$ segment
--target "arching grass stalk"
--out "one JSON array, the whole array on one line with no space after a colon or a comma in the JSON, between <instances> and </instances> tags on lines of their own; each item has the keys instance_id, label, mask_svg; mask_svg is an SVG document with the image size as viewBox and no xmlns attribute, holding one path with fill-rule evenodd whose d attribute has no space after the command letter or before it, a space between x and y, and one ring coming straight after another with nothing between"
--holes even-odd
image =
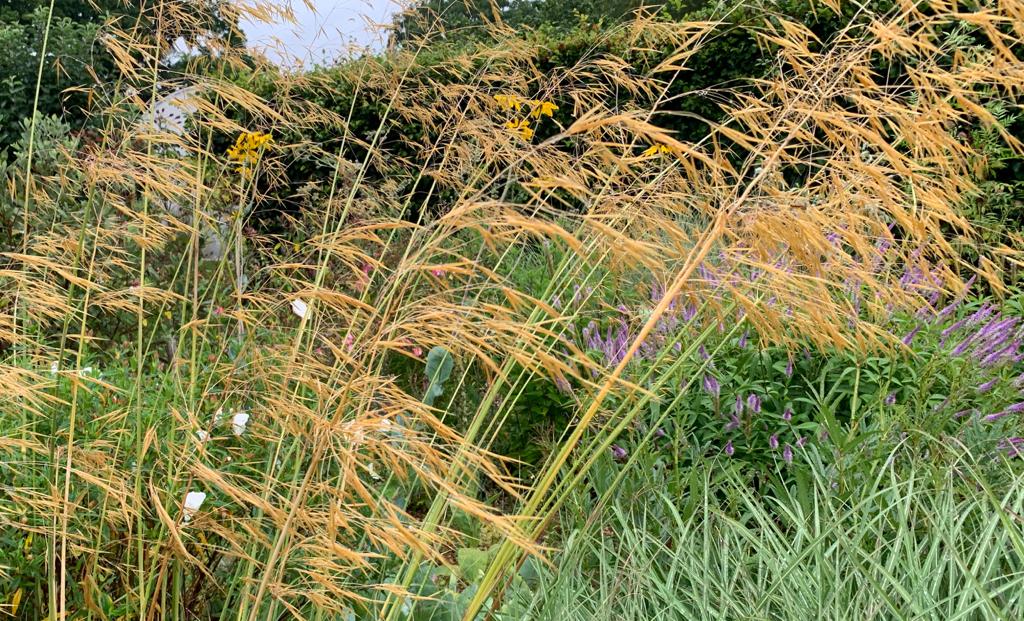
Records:
<instances>
[{"instance_id":1,"label":"arching grass stalk","mask_svg":"<svg viewBox=\"0 0 1024 621\"><path fill-rule=\"evenodd\" d=\"M461 455L482 438L484 448L488 448L516 402L516 397L535 374L526 368L521 369L514 381L507 380L517 364L515 360L507 359L481 399L465 432L449 477L459 477L465 474L465 464ZM600 266L609 253L593 239L580 254L566 253L539 298L549 301L568 290L574 282L581 287L600 284L590 279L598 275ZM423 528L432 533L441 526L448 499L445 493L437 493L422 521ZM415 600L408 601L390 592L382 612L383 618L394 619L403 610L414 610L417 604ZM408 589L423 559L422 554L415 552L403 565L397 584L404 589ZM546 313L539 307L533 307L525 322L524 327L540 326L548 320ZM557 339L550 339L547 344L549 352L559 345ZM460 388L468 376L469 368L465 368L459 383ZM492 414L492 406L502 396L500 408ZM580 272L590 265L589 272L580 278ZM454 393L449 400L448 409L455 397ZM507 251L501 255L499 262L507 256ZM486 420L488 427L482 428Z\"/></svg>"},{"instance_id":2,"label":"arching grass stalk","mask_svg":"<svg viewBox=\"0 0 1024 621\"><path fill-rule=\"evenodd\" d=\"M333 234L337 234L344 226L358 190L366 174L378 143L382 136L399 90L405 79L405 75L398 82L395 93L386 106L380 122L373 135L356 177L339 213L335 217L332 212L343 160L340 149L336 157L327 201L328 209L323 221L322 236L326 236L328 224L335 219ZM278 573L276 563L290 533L283 529L278 531L269 557L265 563L254 597L248 598L249 582L244 587L240 597L242 604L238 618L247 616L250 621L254 621L262 605L262 601L271 577ZM309 311L302 316L295 333L287 366L291 366L295 361L307 332L310 337L306 347L307 352L312 348L315 331L306 331L309 318L316 315L317 295L323 284L332 255L331 248L321 248L317 266L311 287L313 296L308 303ZM279 456L284 430L278 440L273 458L267 461L267 492L270 481L274 480L274 470ZM293 454L299 448L299 438L295 437L288 454ZM289 513L289 521L300 504L294 498ZM291 482L293 487L299 474L297 464ZM250 561L245 564L250 570L255 568ZM293 399L299 390L297 385L292 393ZM308 467L307 473L313 469L314 459ZM287 374L282 374L282 381L287 383ZM411 62L406 72L412 68ZM319 447L314 454L319 455Z\"/></svg>"},{"instance_id":3,"label":"arching grass stalk","mask_svg":"<svg viewBox=\"0 0 1024 621\"><path fill-rule=\"evenodd\" d=\"M583 434L629 363L633 360L641 345L667 310L671 302L676 299L691 275L707 256L721 232L722 222L720 217L713 227L706 232L691 254L691 260L687 261L677 274L624 355L580 417L577 428L569 437L534 486L529 500L522 511L525 516L540 517L539 512L564 465L582 438ZM469 603L464 614L464 619L472 620L497 586L506 569L517 562L520 552L513 542L506 540L501 546L480 582L478 589ZM539 531L539 525L528 531L529 539L534 540Z\"/></svg>"},{"instance_id":4,"label":"arching grass stalk","mask_svg":"<svg viewBox=\"0 0 1024 621\"><path fill-rule=\"evenodd\" d=\"M487 429L483 431L483 447L488 449L504 424L516 401L533 373L525 368L521 370L517 379L506 386L505 379L514 367L511 361L507 361L481 401L464 437L460 451L476 442L481 430L481 424L502 390L507 391L501 407L506 411L502 416L500 410L489 420ZM555 270L541 298L549 303L561 292L566 291L575 279L576 273L586 261L580 261L580 255L572 256L567 252ZM430 532L439 526L447 499L446 495L438 494L434 499L422 523ZM383 612L384 618L395 619L402 609L415 609L417 601L405 601L394 593L389 593ZM403 565L398 583L403 588L408 588L422 561L422 555L416 552ZM593 201L597 205L604 195L611 190L615 177L611 175L603 180L602 186L595 194ZM578 283L581 287L588 286L591 276L597 274L598 266L609 256L606 249L601 257L597 258L589 274ZM653 116L658 103L666 97L671 80L661 85L656 103L645 115L648 120ZM594 260L593 254L599 247L593 239L581 255ZM534 308L526 324L531 326L540 319L539 309ZM568 135L563 132L547 140L545 144L556 144ZM656 175L656 182L674 168L674 164ZM633 135L626 149L632 149L640 138ZM469 372L467 367L460 380L459 387L465 382ZM498 265L502 262L507 254L508 250L499 258ZM453 473L461 474L461 468L453 468ZM498 180L501 175L494 175L491 182ZM557 344L552 340L550 347L554 348ZM636 197L639 201L644 189ZM512 164L507 169L511 175ZM506 184L502 197L508 189ZM455 464L461 463L458 457Z\"/></svg>"},{"instance_id":5,"label":"arching grass stalk","mask_svg":"<svg viewBox=\"0 0 1024 621\"><path fill-rule=\"evenodd\" d=\"M46 63L49 39L53 16L55 0L50 0L44 29L34 90L29 131L25 169L24 192L23 207L22 254L26 254L28 245L30 204L33 184L32 167L37 126L39 115L38 107L44 68ZM13 302L13 315L15 319L15 334L21 329L23 338L28 338L29 322L27 316L22 317L22 287L20 280ZM56 611L56 555L55 538L48 548L48 576L50 587L50 611ZM21 427L26 430L28 426L26 419ZM23 417L26 410L22 410Z\"/></svg>"},{"instance_id":6,"label":"arching grass stalk","mask_svg":"<svg viewBox=\"0 0 1024 621\"><path fill-rule=\"evenodd\" d=\"M532 535L536 540L556 517L562 506L572 492L581 488L587 475L601 456L605 454L616 440L658 397L659 392L668 386L699 350L719 328L710 321L697 336L688 342L686 346L666 368L661 363L674 353L675 345L682 342L681 330L675 338L667 340L641 377L636 379L634 385L646 387L636 399L623 398L614 411L608 415L609 423L596 429L590 443L580 449L579 454L569 465L565 473L537 511L541 517ZM650 425L643 438L638 441L626 462L593 507L594 515L598 514L639 457L640 449L653 439L657 430L704 373L714 356L730 338L737 334L743 325L741 321L735 323L723 334L719 343L675 392L673 398ZM541 468L542 473L552 467L550 461ZM723 310L728 313L735 308L728 304ZM697 317L705 310L703 306L697 310ZM521 559L509 563L522 564ZM495 596L503 589L498 586Z\"/></svg>"},{"instance_id":7,"label":"arching grass stalk","mask_svg":"<svg viewBox=\"0 0 1024 621\"><path fill-rule=\"evenodd\" d=\"M29 234L29 213L30 199L32 192L32 167L34 154L35 140L40 113L38 109L43 74L47 61L49 39L54 13L55 0L50 0L39 54L39 60L33 96L32 114L29 126L29 132L25 168L25 180L23 206L22 250L23 254L27 251Z\"/></svg>"}]
</instances>

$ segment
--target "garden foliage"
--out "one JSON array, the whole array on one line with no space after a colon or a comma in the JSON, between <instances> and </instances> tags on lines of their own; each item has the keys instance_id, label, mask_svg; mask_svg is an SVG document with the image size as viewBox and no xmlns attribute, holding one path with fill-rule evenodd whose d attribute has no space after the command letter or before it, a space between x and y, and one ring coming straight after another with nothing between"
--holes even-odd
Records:
<instances>
[{"instance_id":1,"label":"garden foliage","mask_svg":"<svg viewBox=\"0 0 1024 621\"><path fill-rule=\"evenodd\" d=\"M1024 85L1019 55L1024 2L953 11L906 2L851 17L827 2L816 9L836 14L826 42L800 22L774 16L754 31L774 67L759 80L719 85L701 133L675 132L681 99L709 97L680 84L724 25L638 15L599 35L609 43L543 64L532 41L496 26L486 42L434 48L421 39L332 71L293 75L260 65L229 36L205 41L215 53L168 72L164 34L208 32L208 19L189 2L159 2L151 34L120 30L101 40L118 76L89 110L97 139L77 141L65 121L34 113L22 124L5 173L0 380L0 566L8 576L0 596L15 617L417 619L560 616L559 584L580 597L581 585L615 586L606 570L636 572L622 553L659 564L633 584L649 603L678 588L674 609L721 615L866 613L880 617L936 611L1019 617L1021 345L1020 302L971 295L1007 294L1002 266L1020 261L1011 236L980 236L961 207L978 190L977 161L993 148L1020 151L1005 114ZM960 128L986 127L986 152ZM935 522L914 523L941 507Z\"/></svg>"}]
</instances>

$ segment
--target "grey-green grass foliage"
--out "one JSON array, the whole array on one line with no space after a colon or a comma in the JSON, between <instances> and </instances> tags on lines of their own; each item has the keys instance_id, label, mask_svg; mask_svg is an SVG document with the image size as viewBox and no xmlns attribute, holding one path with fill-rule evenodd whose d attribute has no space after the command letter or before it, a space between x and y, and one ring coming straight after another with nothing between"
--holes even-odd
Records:
<instances>
[{"instance_id":1,"label":"grey-green grass foliage","mask_svg":"<svg viewBox=\"0 0 1024 621\"><path fill-rule=\"evenodd\" d=\"M1020 473L1013 473L1005 461L980 460L963 452L950 462L932 463L923 458L902 465L895 448L890 459L864 469L858 483L842 494L833 485L834 475L818 464L804 485L757 491L739 473L709 464L694 467L691 493L682 498L666 493L657 473L633 472L645 483L620 496L599 516L589 511L586 491L573 497L580 524L566 534L566 547L554 568L544 573L532 599L522 602L522 619L551 620L758 619L1024 619L1024 489Z\"/></svg>"}]
</instances>

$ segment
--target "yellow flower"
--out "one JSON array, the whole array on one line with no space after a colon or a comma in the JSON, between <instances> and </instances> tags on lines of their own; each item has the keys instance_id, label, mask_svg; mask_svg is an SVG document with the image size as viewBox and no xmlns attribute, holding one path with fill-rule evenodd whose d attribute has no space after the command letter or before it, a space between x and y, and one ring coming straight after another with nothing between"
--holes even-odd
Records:
<instances>
[{"instance_id":1,"label":"yellow flower","mask_svg":"<svg viewBox=\"0 0 1024 621\"><path fill-rule=\"evenodd\" d=\"M494 95L495 100L501 108L508 110L520 111L523 102L515 95L500 94L502 95Z\"/></svg>"},{"instance_id":2,"label":"yellow flower","mask_svg":"<svg viewBox=\"0 0 1024 621\"><path fill-rule=\"evenodd\" d=\"M506 122L505 127L514 133L518 134L523 139L528 141L531 140L535 132L530 126L530 122L527 118L522 120L513 120Z\"/></svg>"},{"instance_id":3,"label":"yellow flower","mask_svg":"<svg viewBox=\"0 0 1024 621\"><path fill-rule=\"evenodd\" d=\"M642 153L642 157L652 157L661 154L671 154L672 150L668 146L659 143L659 144L652 145Z\"/></svg>"},{"instance_id":4,"label":"yellow flower","mask_svg":"<svg viewBox=\"0 0 1024 621\"><path fill-rule=\"evenodd\" d=\"M553 117L553 112L559 109L553 102L544 100L528 100L531 108L530 116L538 120L542 116Z\"/></svg>"},{"instance_id":5,"label":"yellow flower","mask_svg":"<svg viewBox=\"0 0 1024 621\"><path fill-rule=\"evenodd\" d=\"M240 172L245 172L248 166L253 166L258 162L263 152L272 142L272 137L269 133L255 132L245 132L238 136L234 145L227 149L226 153L229 159L238 163Z\"/></svg>"}]
</instances>

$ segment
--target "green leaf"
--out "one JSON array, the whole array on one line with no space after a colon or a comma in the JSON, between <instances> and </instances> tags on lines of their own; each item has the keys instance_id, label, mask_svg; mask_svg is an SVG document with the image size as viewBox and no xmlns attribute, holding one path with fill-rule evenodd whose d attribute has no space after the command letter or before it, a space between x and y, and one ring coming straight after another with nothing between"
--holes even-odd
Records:
<instances>
[{"instance_id":1,"label":"green leaf","mask_svg":"<svg viewBox=\"0 0 1024 621\"><path fill-rule=\"evenodd\" d=\"M492 550L482 550L474 548L462 548L457 551L457 558L460 571L464 580L471 583L476 582L482 577L487 568L492 556Z\"/></svg>"},{"instance_id":2,"label":"green leaf","mask_svg":"<svg viewBox=\"0 0 1024 621\"><path fill-rule=\"evenodd\" d=\"M429 383L423 400L426 405L433 405L435 399L443 394L443 384L450 377L454 364L452 355L443 347L435 346L428 353L425 372Z\"/></svg>"}]
</instances>

